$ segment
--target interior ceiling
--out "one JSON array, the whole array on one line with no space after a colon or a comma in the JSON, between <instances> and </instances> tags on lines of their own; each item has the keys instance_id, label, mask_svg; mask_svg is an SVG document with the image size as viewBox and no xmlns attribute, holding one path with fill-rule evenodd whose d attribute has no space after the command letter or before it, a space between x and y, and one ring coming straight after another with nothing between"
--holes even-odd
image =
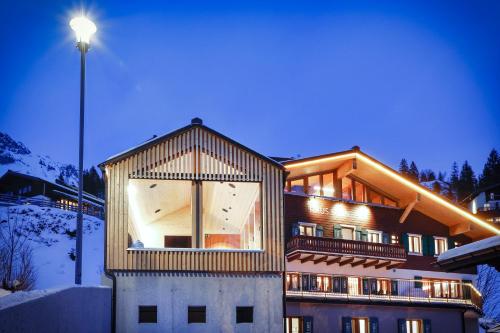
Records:
<instances>
[{"instance_id":1,"label":"interior ceiling","mask_svg":"<svg viewBox=\"0 0 500 333\"><path fill-rule=\"evenodd\" d=\"M168 225L172 233L181 233L190 232L191 224L191 201L192 181L175 180L171 181L165 180L131 179L129 183L129 199L131 208L135 210L132 219L139 219L135 223L141 225ZM259 193L259 183L204 181L202 187L204 232L217 234L230 233L240 233L240 232Z\"/></svg>"},{"instance_id":2,"label":"interior ceiling","mask_svg":"<svg viewBox=\"0 0 500 333\"><path fill-rule=\"evenodd\" d=\"M402 183L394 177L387 174L379 170L372 166L373 162L380 164L374 160L370 163L368 160L372 160L368 156L361 158L357 158L357 153L351 152L337 155L333 154L331 158L318 158L317 162L314 159L302 161L296 161L285 163L285 166L290 173L288 177L293 178L308 174L321 172L339 168L345 163L351 161L356 157L356 169L351 170L351 174L356 176L368 183L388 194L398 199L402 208L406 207L409 203L416 200L417 196L417 191ZM461 224L471 224L470 230L464 233L474 239L487 237L493 233L479 225L472 223L470 219L453 210L446 207L423 195L420 195L420 200L413 208L449 226L453 226ZM397 174L397 172L385 166L384 168Z\"/></svg>"}]
</instances>

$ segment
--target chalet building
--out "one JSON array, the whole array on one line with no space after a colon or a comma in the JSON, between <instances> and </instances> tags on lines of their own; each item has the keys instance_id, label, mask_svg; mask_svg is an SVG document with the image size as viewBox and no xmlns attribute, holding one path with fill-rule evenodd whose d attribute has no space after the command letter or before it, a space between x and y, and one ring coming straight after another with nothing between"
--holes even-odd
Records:
<instances>
[{"instance_id":1,"label":"chalet building","mask_svg":"<svg viewBox=\"0 0 500 333\"><path fill-rule=\"evenodd\" d=\"M436 264L437 257L447 250L500 233L498 229L425 188L402 177L398 173L362 152L357 146L352 149L338 153L282 162L287 172L284 200L286 276L285 281L286 309L285 332L400 333L477 332L482 300L480 294L473 285L476 277L475 267L447 272Z\"/></svg>"},{"instance_id":2,"label":"chalet building","mask_svg":"<svg viewBox=\"0 0 500 333\"><path fill-rule=\"evenodd\" d=\"M77 211L78 203L78 189L73 187L30 175L8 170L4 175L0 177L0 205L34 204L40 206L46 206L58 208L66 210ZM104 217L104 200L91 194L83 192L83 213L94 216L100 217Z\"/></svg>"},{"instance_id":3,"label":"chalet building","mask_svg":"<svg viewBox=\"0 0 500 333\"><path fill-rule=\"evenodd\" d=\"M283 332L283 280L284 266L283 203L284 169L281 164L256 152L205 126L200 119L195 118L190 125L163 136L158 137L109 159L101 165L105 177L106 191L106 239L105 268L114 285L114 315L116 332Z\"/></svg>"},{"instance_id":4,"label":"chalet building","mask_svg":"<svg viewBox=\"0 0 500 333\"><path fill-rule=\"evenodd\" d=\"M474 214L488 222L500 225L500 183L480 189L464 200L467 204L470 211Z\"/></svg>"}]
</instances>

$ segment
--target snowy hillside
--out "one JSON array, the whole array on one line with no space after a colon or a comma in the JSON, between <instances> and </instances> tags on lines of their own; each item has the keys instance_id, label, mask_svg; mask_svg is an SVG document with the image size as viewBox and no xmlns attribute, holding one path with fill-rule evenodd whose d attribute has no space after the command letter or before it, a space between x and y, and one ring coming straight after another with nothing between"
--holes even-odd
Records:
<instances>
[{"instance_id":1,"label":"snowy hillside","mask_svg":"<svg viewBox=\"0 0 500 333\"><path fill-rule=\"evenodd\" d=\"M31 246L33 250L33 259L36 276L35 289L50 288L73 284L75 262L69 257L76 245L74 234L76 219L76 213L49 207L40 207L32 205L19 206L0 207L0 227L7 228L7 221L21 225L23 230L29 237ZM103 270L104 222L97 218L84 215L83 260L83 274L82 278L83 284L100 284L100 280Z\"/></svg>"},{"instance_id":2,"label":"snowy hillside","mask_svg":"<svg viewBox=\"0 0 500 333\"><path fill-rule=\"evenodd\" d=\"M16 141L7 134L0 132L0 177L10 169L11 170L27 174L45 179L54 182L61 174L66 184L76 186L78 183L78 176L76 167L70 164L65 164L54 161L48 156L34 153L29 150L22 142Z\"/></svg>"}]
</instances>

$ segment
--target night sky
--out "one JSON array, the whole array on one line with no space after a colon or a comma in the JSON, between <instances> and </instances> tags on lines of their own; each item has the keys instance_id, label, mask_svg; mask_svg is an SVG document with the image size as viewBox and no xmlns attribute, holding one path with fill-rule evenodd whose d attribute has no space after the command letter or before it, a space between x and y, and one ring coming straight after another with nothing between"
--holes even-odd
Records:
<instances>
[{"instance_id":1,"label":"night sky","mask_svg":"<svg viewBox=\"0 0 500 333\"><path fill-rule=\"evenodd\" d=\"M476 171L480 171L492 147L500 148L500 1L412 1L370 2L270 1L226 2L122 1L88 2L84 6L98 25L97 39L88 54L85 165L97 164L114 154L146 140L155 134L162 134L188 124L193 116L201 117L206 125L266 155L281 156L306 156L343 150L358 145L367 153L396 168L402 156L414 161L421 168L448 171L453 161L469 160ZM32 150L52 156L56 161L77 163L78 153L79 57L68 23L71 15L80 9L80 2L58 1L1 1L0 6L0 130L27 144Z\"/></svg>"}]
</instances>

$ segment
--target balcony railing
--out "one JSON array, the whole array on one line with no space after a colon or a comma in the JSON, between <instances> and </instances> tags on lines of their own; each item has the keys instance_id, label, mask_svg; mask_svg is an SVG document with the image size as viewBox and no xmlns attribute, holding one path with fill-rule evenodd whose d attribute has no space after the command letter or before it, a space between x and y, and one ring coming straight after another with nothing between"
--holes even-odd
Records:
<instances>
[{"instance_id":1,"label":"balcony railing","mask_svg":"<svg viewBox=\"0 0 500 333\"><path fill-rule=\"evenodd\" d=\"M290 298L306 298L326 301L331 300L358 301L362 302L417 303L446 304L473 307L480 312L482 308L482 298L480 294L472 284L459 281L443 280L422 280L381 278L354 276L349 276L300 273L287 273L286 284L286 295Z\"/></svg>"},{"instance_id":2,"label":"balcony railing","mask_svg":"<svg viewBox=\"0 0 500 333\"><path fill-rule=\"evenodd\" d=\"M326 253L330 254L349 255L365 257L380 258L399 260L406 260L407 256L406 252L403 246L399 244L390 244L376 243L364 241L359 241L308 236L294 236L287 244L287 253L291 253L295 251L305 251Z\"/></svg>"}]
</instances>

